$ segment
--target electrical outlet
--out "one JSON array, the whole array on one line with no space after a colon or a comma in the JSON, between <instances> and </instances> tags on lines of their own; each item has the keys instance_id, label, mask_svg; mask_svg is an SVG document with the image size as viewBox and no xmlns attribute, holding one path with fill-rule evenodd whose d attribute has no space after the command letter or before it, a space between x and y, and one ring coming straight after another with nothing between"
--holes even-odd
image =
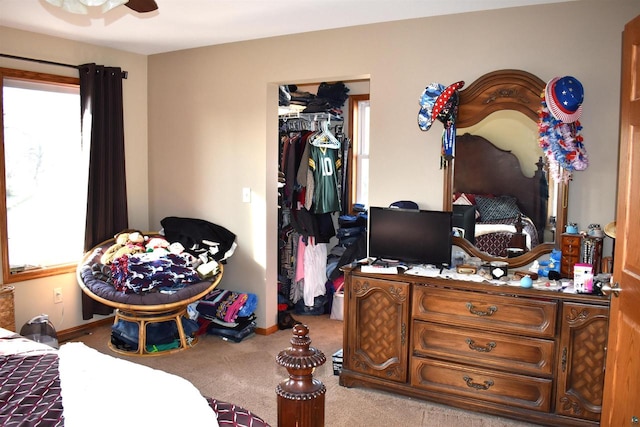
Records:
<instances>
[{"instance_id":1,"label":"electrical outlet","mask_svg":"<svg viewBox=\"0 0 640 427\"><path fill-rule=\"evenodd\" d=\"M62 303L63 301L63 297L62 288L54 288L53 291L53 295L54 303Z\"/></svg>"}]
</instances>

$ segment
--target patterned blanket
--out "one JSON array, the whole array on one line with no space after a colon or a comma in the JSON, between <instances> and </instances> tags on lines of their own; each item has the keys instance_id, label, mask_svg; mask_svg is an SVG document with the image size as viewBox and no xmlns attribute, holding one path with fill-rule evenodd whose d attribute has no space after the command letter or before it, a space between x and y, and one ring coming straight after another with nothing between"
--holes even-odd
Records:
<instances>
[{"instance_id":1,"label":"patterned blanket","mask_svg":"<svg viewBox=\"0 0 640 427\"><path fill-rule=\"evenodd\" d=\"M60 391L60 381L58 373L58 356L54 353L34 355L18 355L0 356L0 426L64 426L62 401Z\"/></svg>"},{"instance_id":2,"label":"patterned blanket","mask_svg":"<svg viewBox=\"0 0 640 427\"><path fill-rule=\"evenodd\" d=\"M67 427L77 423L69 423L67 419L70 413L65 414L64 402L70 407L68 384L69 373L65 374L66 378L61 380L60 370L62 363L59 355L83 344L75 343L70 347L62 348L58 351L28 340L18 335L0 328L0 425L10 427L18 426L25 427L51 427L64 426L67 420ZM217 425L237 427L244 426L269 427L265 421L243 408L207 397L203 404L214 412L213 425ZM94 350L87 348L79 353L74 353L77 359L64 362L77 370L74 374L85 379L90 375L86 370L88 365L83 366L78 360L85 359L90 352L96 352L102 362L94 364L89 368L93 371L105 370L105 359L128 364L130 370L127 375L135 371L137 366L144 370L144 375L165 374L161 381L166 381L169 374L109 356L100 354ZM94 409L89 419L83 417L81 425L101 425L95 414L102 413L101 419L107 414L115 412L112 399L99 399L95 393L87 393L88 400L79 405L93 404L106 409L98 411ZM178 414L186 425L190 425L189 409ZM90 381L80 381L81 388L90 386ZM126 416L121 405L117 405L120 416ZM134 378L128 378L142 388L145 381L139 384ZM211 425L213 424L195 424L191 425ZM122 387L122 381L117 386Z\"/></svg>"}]
</instances>

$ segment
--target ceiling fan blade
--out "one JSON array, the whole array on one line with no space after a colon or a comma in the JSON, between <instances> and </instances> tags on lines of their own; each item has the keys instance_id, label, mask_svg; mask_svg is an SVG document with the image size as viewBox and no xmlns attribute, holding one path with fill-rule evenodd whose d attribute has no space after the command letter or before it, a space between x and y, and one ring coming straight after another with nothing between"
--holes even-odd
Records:
<instances>
[{"instance_id":1,"label":"ceiling fan blade","mask_svg":"<svg viewBox=\"0 0 640 427\"><path fill-rule=\"evenodd\" d=\"M153 0L130 0L124 5L135 11L140 13L144 13L154 11L158 9L157 3Z\"/></svg>"}]
</instances>

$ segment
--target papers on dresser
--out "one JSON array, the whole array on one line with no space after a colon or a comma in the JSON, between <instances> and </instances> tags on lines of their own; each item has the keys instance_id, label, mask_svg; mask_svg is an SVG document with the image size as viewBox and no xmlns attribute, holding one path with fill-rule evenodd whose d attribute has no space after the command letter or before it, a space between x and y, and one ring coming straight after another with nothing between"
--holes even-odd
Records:
<instances>
[{"instance_id":1,"label":"papers on dresser","mask_svg":"<svg viewBox=\"0 0 640 427\"><path fill-rule=\"evenodd\" d=\"M410 268L405 274L425 277L449 279L464 281L482 282L486 280L481 276L477 274L462 274L458 273L454 270L447 269L443 270L434 266L428 265L418 265Z\"/></svg>"},{"instance_id":2,"label":"papers on dresser","mask_svg":"<svg viewBox=\"0 0 640 427\"><path fill-rule=\"evenodd\" d=\"M395 266L370 265L369 265L364 265L360 267L363 273L386 274L398 274L398 268Z\"/></svg>"},{"instance_id":3,"label":"papers on dresser","mask_svg":"<svg viewBox=\"0 0 640 427\"><path fill-rule=\"evenodd\" d=\"M429 277L441 277L441 269L434 266L428 265L415 265L410 268L405 274L420 276Z\"/></svg>"}]
</instances>

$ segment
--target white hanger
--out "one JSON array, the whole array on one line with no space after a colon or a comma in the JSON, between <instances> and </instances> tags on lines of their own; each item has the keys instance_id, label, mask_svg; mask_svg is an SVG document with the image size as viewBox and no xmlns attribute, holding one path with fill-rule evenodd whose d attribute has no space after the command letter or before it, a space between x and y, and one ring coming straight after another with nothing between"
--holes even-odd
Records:
<instances>
[{"instance_id":1,"label":"white hanger","mask_svg":"<svg viewBox=\"0 0 640 427\"><path fill-rule=\"evenodd\" d=\"M336 149L340 148L341 143L331 132L329 129L329 120L321 121L321 127L322 131L316 135L313 135L310 142L313 145L318 147Z\"/></svg>"}]
</instances>

